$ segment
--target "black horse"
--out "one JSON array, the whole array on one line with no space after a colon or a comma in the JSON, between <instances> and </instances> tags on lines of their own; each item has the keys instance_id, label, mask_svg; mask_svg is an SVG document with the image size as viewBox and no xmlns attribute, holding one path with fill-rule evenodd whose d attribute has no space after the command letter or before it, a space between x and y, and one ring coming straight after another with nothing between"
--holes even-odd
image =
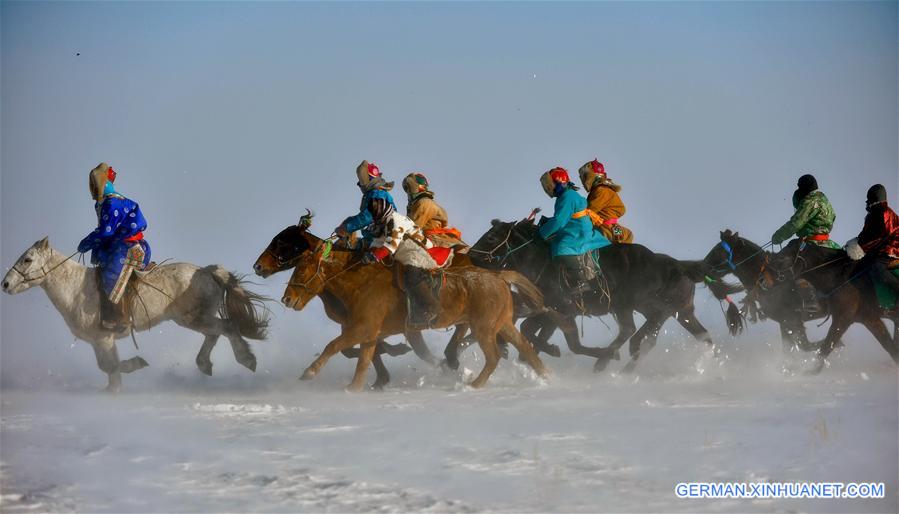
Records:
<instances>
[{"instance_id":1,"label":"black horse","mask_svg":"<svg viewBox=\"0 0 899 514\"><path fill-rule=\"evenodd\" d=\"M899 363L899 313L885 313L877 301L874 285L868 273L869 262L865 260L856 262L849 259L845 251L827 248L797 240L792 241L779 253L771 257L769 266L775 270L776 275L766 275L762 279L767 287L773 287L776 280L794 281L798 278L805 278L818 290L821 301L827 305L832 317L830 328L818 351L818 361L813 372L818 373L825 364L825 360L838 344L841 337L852 323L860 323L867 328L898 365ZM892 337L881 319L888 316L894 322L894 333Z\"/></svg>"},{"instance_id":2,"label":"black horse","mask_svg":"<svg viewBox=\"0 0 899 514\"><path fill-rule=\"evenodd\" d=\"M470 248L469 255L475 264L490 268L506 268L522 273L539 287L544 294L546 305L555 309L558 314L532 318L521 326L522 333L540 350L546 345L546 340L557 327L561 329L572 352L597 357L595 371L602 371L624 343L628 340L631 360L624 370L632 370L641 354L641 343L646 340L645 354L655 346L658 333L665 321L672 316L695 338L715 348L709 333L696 318L694 312L695 283L705 281L709 267L703 261L680 261L664 254L658 254L639 244L610 245L597 251L593 255L601 265L601 274L593 290L584 294L581 301L582 313L588 315L613 314L619 325L619 333L607 348L588 348L581 344L575 321L577 312L573 312L560 284L563 279L551 258L549 247L537 234L537 228L529 218L520 222L504 222L493 220L491 228ZM708 285L719 300L725 299L727 295L743 289L738 286L715 280ZM638 330L634 320L634 311L641 313L647 320ZM534 333L538 329L542 329L539 337Z\"/></svg>"},{"instance_id":3,"label":"black horse","mask_svg":"<svg viewBox=\"0 0 899 514\"><path fill-rule=\"evenodd\" d=\"M826 303L820 303L820 310L810 311L806 309L806 304L794 281L777 282L771 287L765 287L765 277L771 278L774 271L770 265L772 253L728 229L720 233L720 242L711 249L704 259L705 263L711 267L710 277L717 280L728 274L735 275L747 291L746 302L747 309L754 320L769 318L779 323L784 352L790 353L796 348L805 351L818 350L817 346L809 342L805 328L804 322L828 317L830 312Z\"/></svg>"}]
</instances>

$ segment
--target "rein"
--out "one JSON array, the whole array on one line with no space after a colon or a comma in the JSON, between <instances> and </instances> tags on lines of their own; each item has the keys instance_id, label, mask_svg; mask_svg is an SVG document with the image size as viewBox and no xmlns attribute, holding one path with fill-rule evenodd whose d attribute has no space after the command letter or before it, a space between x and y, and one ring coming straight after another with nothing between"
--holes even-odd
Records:
<instances>
[{"instance_id":1,"label":"rein","mask_svg":"<svg viewBox=\"0 0 899 514\"><path fill-rule=\"evenodd\" d=\"M472 248L469 249L469 252L483 254L487 256L488 261L492 262L496 260L502 263L510 256L526 246L534 242L535 238L528 239L523 243L513 248L509 242L512 235L515 231L516 224L513 223L504 239L489 251L480 250ZM508 250L501 256L493 255L504 245Z\"/></svg>"},{"instance_id":2,"label":"rein","mask_svg":"<svg viewBox=\"0 0 899 514\"><path fill-rule=\"evenodd\" d=\"M725 241L721 241L720 246L724 249L727 254L727 258L720 264L726 264L730 271L735 271L736 268L747 262L759 254L765 252L767 248L772 247L773 243L770 241L748 256L736 263L733 261L734 255L733 249L729 243ZM715 269L716 272L721 272L728 271L727 269Z\"/></svg>"},{"instance_id":3,"label":"rein","mask_svg":"<svg viewBox=\"0 0 899 514\"><path fill-rule=\"evenodd\" d=\"M323 262L330 256L333 245L331 238L324 240L320 248L324 247L317 261L315 273L308 279L303 282L288 282L288 286L302 287L307 292L312 293L310 285L315 279L321 280L322 286L328 282L334 279L344 273L354 268L364 261L358 260L332 275L327 277L322 278L323 271L322 266Z\"/></svg>"}]
</instances>

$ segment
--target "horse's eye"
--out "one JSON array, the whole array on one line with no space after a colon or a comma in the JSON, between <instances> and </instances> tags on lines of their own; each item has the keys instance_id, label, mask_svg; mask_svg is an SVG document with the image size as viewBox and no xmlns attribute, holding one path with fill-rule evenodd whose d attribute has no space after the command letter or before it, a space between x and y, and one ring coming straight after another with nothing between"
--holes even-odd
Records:
<instances>
[{"instance_id":1,"label":"horse's eye","mask_svg":"<svg viewBox=\"0 0 899 514\"><path fill-rule=\"evenodd\" d=\"M30 258L25 258L23 262L26 263L31 263L32 261L32 259Z\"/></svg>"}]
</instances>

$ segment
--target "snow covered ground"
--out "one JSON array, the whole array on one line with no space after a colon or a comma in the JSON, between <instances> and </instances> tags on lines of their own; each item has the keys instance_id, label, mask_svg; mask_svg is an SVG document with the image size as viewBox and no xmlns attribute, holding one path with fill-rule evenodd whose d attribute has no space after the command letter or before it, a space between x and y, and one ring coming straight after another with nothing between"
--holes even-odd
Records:
<instances>
[{"instance_id":1,"label":"snow covered ground","mask_svg":"<svg viewBox=\"0 0 899 514\"><path fill-rule=\"evenodd\" d=\"M539 381L513 360L504 360L484 391L461 387L458 375L430 369L410 354L387 362L393 373L392 387L381 393L347 394L341 388L350 379L352 363L335 357L316 381L299 383L295 378L311 354L287 359L288 351L267 359L265 343L256 346L261 365L256 376L236 366L227 349L216 349L216 376L205 378L183 361L169 362L160 348L142 348L152 367L125 378L126 391L114 397L98 393L104 377L88 367L74 372L57 371L32 382L7 383L2 392L0 444L2 512L146 512L235 511L421 512L519 511L897 512L897 437L897 369L870 339L844 348L820 377L785 373L778 346L730 342L727 361L718 366L693 342L663 341L632 376L614 373L623 363L614 361L605 375L593 374L591 360L565 354L562 359L546 358L554 373L548 382ZM675 497L674 484L686 481L885 481L887 498L880 500L682 500ZM469 350L462 363L471 372L480 369L479 353ZM90 362L89 349L79 344L77 358ZM446 335L428 334L435 351Z\"/></svg>"}]
</instances>

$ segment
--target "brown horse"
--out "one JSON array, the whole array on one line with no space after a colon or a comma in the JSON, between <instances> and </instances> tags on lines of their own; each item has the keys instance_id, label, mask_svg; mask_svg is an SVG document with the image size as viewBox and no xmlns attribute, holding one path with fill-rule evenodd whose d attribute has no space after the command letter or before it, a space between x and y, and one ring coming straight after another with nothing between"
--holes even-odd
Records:
<instances>
[{"instance_id":1,"label":"brown horse","mask_svg":"<svg viewBox=\"0 0 899 514\"><path fill-rule=\"evenodd\" d=\"M348 313L341 334L327 345L321 354L304 372L302 379L313 379L333 354L359 344L361 350L354 377L347 389L355 392L363 389L367 369L375 353L377 340L390 335L404 333L407 313L405 295L398 287L392 270L379 264L363 265L357 252L333 246L330 242L305 232L299 244L303 247L282 302L293 309L300 310L315 296L338 298ZM531 346L513 325L513 305L510 287L514 286L535 310L542 310L542 294L525 278L516 272L493 272L474 267L459 267L442 273L441 310L433 328L444 328L464 323L469 325L485 356L484 368L470 386L477 388L483 386L498 364L499 354L496 342L498 335L513 344L524 359L539 375L546 376L548 372Z\"/></svg>"},{"instance_id":2,"label":"brown horse","mask_svg":"<svg viewBox=\"0 0 899 514\"><path fill-rule=\"evenodd\" d=\"M258 277L266 278L277 273L293 269L302 251L302 235L311 221L311 211L307 218L303 217L298 225L291 225L277 234L258 258L253 267ZM382 389L390 380L389 373L380 356L385 353L391 356L403 355L409 351L409 347L403 344L391 344L379 339L372 363L377 375L373 388ZM322 299L326 315L335 322L342 324L347 318L346 307L336 298L325 295ZM419 332L410 333L406 336L414 348L417 355L427 362L436 365L438 360L430 352ZM347 358L358 358L359 353L358 349L347 349L342 352Z\"/></svg>"}]
</instances>

